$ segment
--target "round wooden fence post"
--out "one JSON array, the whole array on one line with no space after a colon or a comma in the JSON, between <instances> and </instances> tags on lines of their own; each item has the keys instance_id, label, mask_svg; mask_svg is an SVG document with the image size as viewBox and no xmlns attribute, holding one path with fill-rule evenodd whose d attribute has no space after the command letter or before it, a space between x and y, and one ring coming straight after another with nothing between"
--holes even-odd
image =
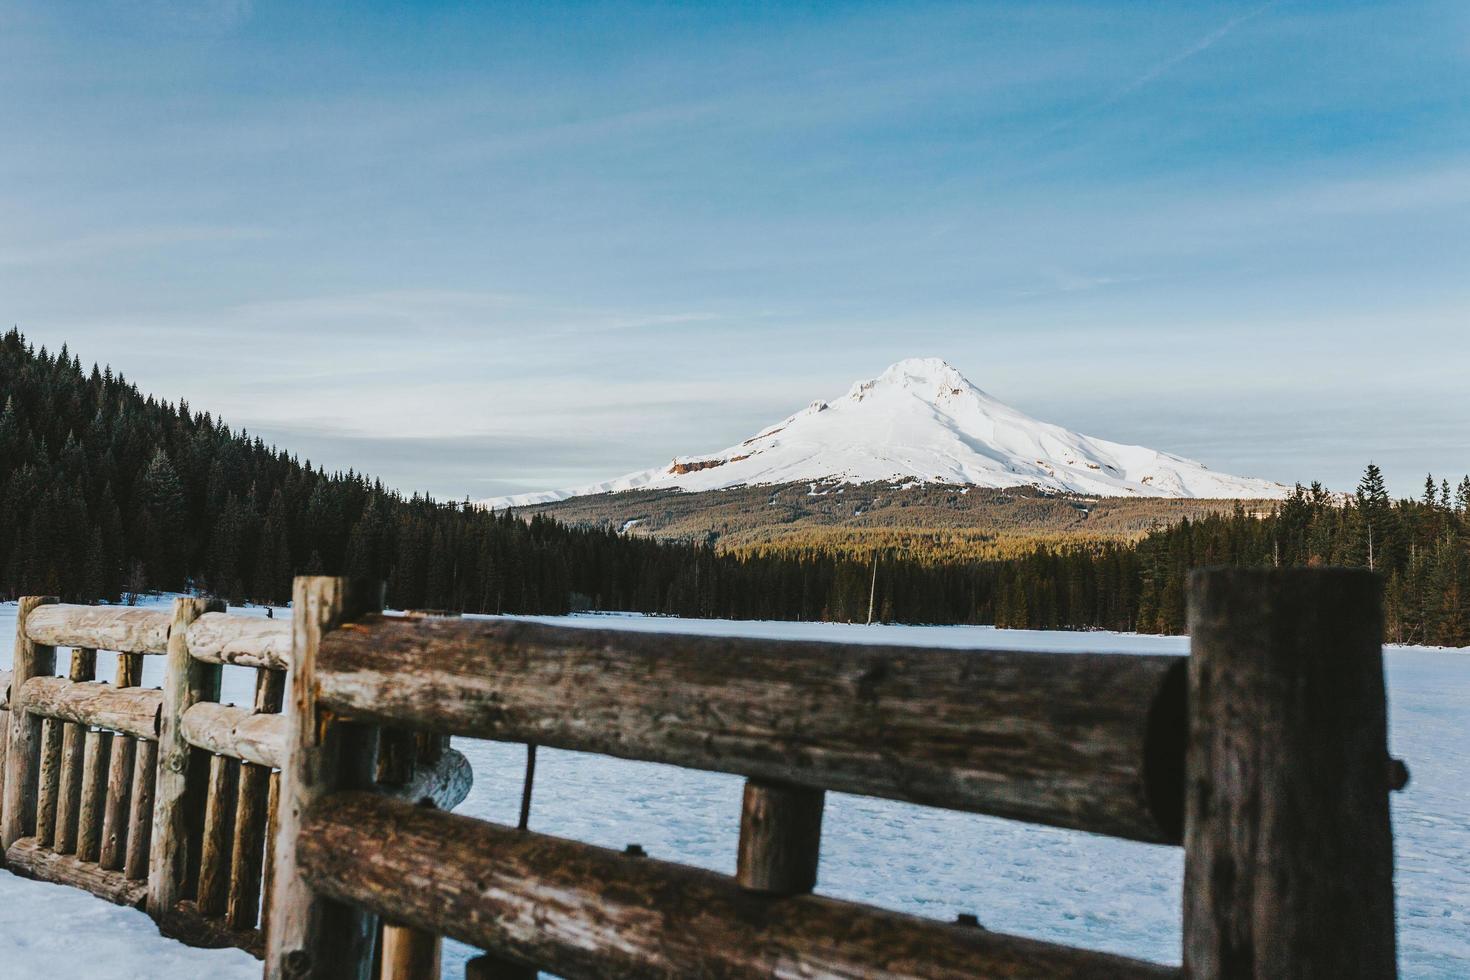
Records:
<instances>
[{"instance_id":1,"label":"round wooden fence post","mask_svg":"<svg viewBox=\"0 0 1470 980\"><path fill-rule=\"evenodd\" d=\"M230 863L232 868L226 914L229 928L241 930L256 926L260 904L266 839L270 831L268 824L268 808L271 768L244 762L240 767L237 809ZM257 714L274 714L280 711L284 695L285 672L266 668L257 668L254 710Z\"/></svg>"},{"instance_id":2,"label":"round wooden fence post","mask_svg":"<svg viewBox=\"0 0 1470 980\"><path fill-rule=\"evenodd\" d=\"M221 667L197 661L190 655L186 635L189 624L207 612L223 611L225 605L217 600L176 598L169 628L160 733L158 742L150 852L148 913L161 924L185 895L190 863L190 832L199 821L192 819L190 795L190 765L194 752L181 733L181 714L198 701L218 701ZM192 802L202 811L203 799ZM203 784L195 775L194 783Z\"/></svg>"},{"instance_id":3,"label":"round wooden fence post","mask_svg":"<svg viewBox=\"0 0 1470 980\"><path fill-rule=\"evenodd\" d=\"M3 793L0 797L0 850L6 849L18 839L33 832L38 780L41 719L28 714L24 708L23 684L32 677L53 674L55 669L55 648L34 643L26 634L26 617L36 607L57 602L57 598L28 596L19 598L16 619L16 639L11 680L11 701L9 734Z\"/></svg>"},{"instance_id":4,"label":"round wooden fence post","mask_svg":"<svg viewBox=\"0 0 1470 980\"><path fill-rule=\"evenodd\" d=\"M377 917L314 892L297 863L298 834L308 806L342 789L372 787L376 774L376 729L334 721L318 713L316 658L323 636L340 625L382 608L382 583L354 583L340 577L296 577L293 590L293 634L289 701L287 707L289 752L281 773L280 802L275 837L265 964L266 980L328 977L365 980L372 965Z\"/></svg>"},{"instance_id":5,"label":"round wooden fence post","mask_svg":"<svg viewBox=\"0 0 1470 980\"><path fill-rule=\"evenodd\" d=\"M1186 976L1194 980L1338 980L1395 977L1395 935L1380 581L1367 571L1336 569L1223 569L1196 572L1190 582L1189 737L1187 760L1183 947Z\"/></svg>"},{"instance_id":6,"label":"round wooden fence post","mask_svg":"<svg viewBox=\"0 0 1470 980\"><path fill-rule=\"evenodd\" d=\"M805 894L814 888L817 878L824 797L823 791L750 779L746 781L743 800L736 879L747 890L776 895Z\"/></svg>"},{"instance_id":7,"label":"round wooden fence post","mask_svg":"<svg viewBox=\"0 0 1470 980\"><path fill-rule=\"evenodd\" d=\"M75 849L81 795L85 726L75 722L67 722L64 727L61 772L61 787L56 816L54 848L58 853L73 853ZM68 679L73 682L93 681L96 671L96 651L78 647L72 651Z\"/></svg>"}]
</instances>

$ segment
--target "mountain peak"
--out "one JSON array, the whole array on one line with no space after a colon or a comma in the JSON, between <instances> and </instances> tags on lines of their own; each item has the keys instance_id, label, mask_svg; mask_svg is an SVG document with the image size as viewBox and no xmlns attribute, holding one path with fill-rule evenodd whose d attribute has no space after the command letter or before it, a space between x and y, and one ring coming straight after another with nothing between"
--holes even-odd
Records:
<instances>
[{"instance_id":1,"label":"mountain peak","mask_svg":"<svg viewBox=\"0 0 1470 980\"><path fill-rule=\"evenodd\" d=\"M670 464L581 489L517 495L482 502L494 507L523 506L578 496L635 489L673 488L694 491L803 482L834 484L884 481L1001 487L1035 486L1050 491L1092 496L1133 496L1259 499L1284 497L1287 488L1270 482L1215 473L1202 464L1172 454L1093 438L1032 418L982 392L948 362L935 356L899 360L875 378L853 384L845 397L835 402L819 401L733 447L715 454L676 457Z\"/></svg>"}]
</instances>

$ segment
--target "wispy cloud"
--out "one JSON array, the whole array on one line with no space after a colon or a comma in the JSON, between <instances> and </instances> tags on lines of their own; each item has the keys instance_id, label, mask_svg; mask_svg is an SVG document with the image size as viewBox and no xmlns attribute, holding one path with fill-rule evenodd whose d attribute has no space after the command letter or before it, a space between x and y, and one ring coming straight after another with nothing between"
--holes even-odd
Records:
<instances>
[{"instance_id":1,"label":"wispy cloud","mask_svg":"<svg viewBox=\"0 0 1470 980\"><path fill-rule=\"evenodd\" d=\"M1151 83L1184 62L1208 50L1243 24L1253 19L1276 4L1277 0L1268 1L1229 20L1214 30L1167 58L1157 63L1144 72L1113 91L1097 108L1104 108L1117 102Z\"/></svg>"},{"instance_id":2,"label":"wispy cloud","mask_svg":"<svg viewBox=\"0 0 1470 980\"><path fill-rule=\"evenodd\" d=\"M125 251L161 249L178 245L264 239L271 235L263 228L201 225L174 226L133 228L95 232L27 244L13 244L0 250L0 267L51 265L66 265Z\"/></svg>"},{"instance_id":3,"label":"wispy cloud","mask_svg":"<svg viewBox=\"0 0 1470 980\"><path fill-rule=\"evenodd\" d=\"M1208 50L1241 26L1277 4L1278 0L1268 1L1226 21L1218 27L1109 92L1103 99L1088 108L1049 127L1043 135L1049 136L1072 128L1087 119L1123 101L1133 94L1146 87L1183 63Z\"/></svg>"}]
</instances>

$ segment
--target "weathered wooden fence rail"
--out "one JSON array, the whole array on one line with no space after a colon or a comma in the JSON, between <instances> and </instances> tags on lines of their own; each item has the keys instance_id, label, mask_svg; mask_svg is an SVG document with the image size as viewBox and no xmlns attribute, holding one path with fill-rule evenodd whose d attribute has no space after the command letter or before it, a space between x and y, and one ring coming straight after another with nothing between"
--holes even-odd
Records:
<instances>
[{"instance_id":1,"label":"weathered wooden fence rail","mask_svg":"<svg viewBox=\"0 0 1470 980\"><path fill-rule=\"evenodd\" d=\"M468 977L525 980L541 969L569 978L798 977L859 978L1061 977L1320 978L1396 976L1389 791L1403 781L1387 752L1379 586L1373 575L1337 569L1200 572L1190 583L1190 657L960 651L586 630L513 622L382 615L379 588L326 578L298 578L291 624L233 617L201 600L180 600L171 611L99 610L22 600L12 677L0 833L12 868L148 908L164 930L192 942L264 948L266 978L436 978L441 935L483 948ZM1179 968L989 932L969 920L944 923L815 895L826 791L841 791L1016 819L1184 848L1183 965ZM450 813L469 790L469 765L447 742L454 735L550 746L745 776L735 876L728 876ZM219 705L219 670L228 664L258 671L254 705ZM163 691L138 689L141 656L168 655ZM115 685L94 681L97 648L123 651ZM55 678L55 647L74 648L67 678Z\"/></svg>"}]
</instances>

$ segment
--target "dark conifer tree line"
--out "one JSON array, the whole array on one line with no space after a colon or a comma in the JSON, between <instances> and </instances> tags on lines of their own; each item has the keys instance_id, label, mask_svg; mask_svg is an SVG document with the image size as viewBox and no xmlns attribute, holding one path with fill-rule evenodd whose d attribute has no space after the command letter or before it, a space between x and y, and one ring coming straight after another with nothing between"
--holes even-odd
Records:
<instances>
[{"instance_id":1,"label":"dark conifer tree line","mask_svg":"<svg viewBox=\"0 0 1470 980\"><path fill-rule=\"evenodd\" d=\"M991 624L1021 628L1091 628L1177 634L1185 629L1184 582L1189 569L1206 565L1346 565L1372 568L1384 574L1389 638L1401 642L1470 645L1470 476L1456 483L1428 478L1421 499L1392 500L1373 465L1352 497L1304 487L1265 515L1236 511L1158 528L1137 542L1039 547L1016 558L956 561L943 555L878 558L875 595L872 561L816 548L721 554L701 544L666 542L502 513L393 492L360 473L328 473L204 414L143 395L120 375L94 367L88 373L70 351L35 350L14 329L0 340L0 594L55 594L74 601L116 600L145 591L201 591L236 601L286 602L294 574L320 573L382 578L392 606L476 612L561 613L574 609L624 610L698 617L864 621L872 599L875 618L890 622Z\"/></svg>"}]
</instances>

